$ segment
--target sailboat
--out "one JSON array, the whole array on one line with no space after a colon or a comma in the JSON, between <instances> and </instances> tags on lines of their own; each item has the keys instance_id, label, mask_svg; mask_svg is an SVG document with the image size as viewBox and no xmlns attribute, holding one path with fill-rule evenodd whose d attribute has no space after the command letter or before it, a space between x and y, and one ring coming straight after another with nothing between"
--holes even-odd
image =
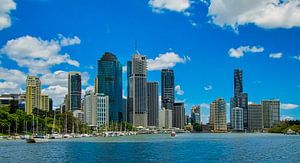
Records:
<instances>
[{"instance_id":1,"label":"sailboat","mask_svg":"<svg viewBox=\"0 0 300 163\"><path fill-rule=\"evenodd\" d=\"M64 137L60 134L59 134L54 131L54 127L56 123L55 124L56 119L56 115L54 111L54 118L52 128L52 133L50 137L50 139L61 139Z\"/></svg>"},{"instance_id":2,"label":"sailboat","mask_svg":"<svg viewBox=\"0 0 300 163\"><path fill-rule=\"evenodd\" d=\"M27 138L26 137L26 142L29 143L42 143L49 142L49 140L47 140L45 136L36 134L34 134L34 114L33 117L33 133L31 137ZM38 117L37 119L37 132L38 130Z\"/></svg>"}]
</instances>

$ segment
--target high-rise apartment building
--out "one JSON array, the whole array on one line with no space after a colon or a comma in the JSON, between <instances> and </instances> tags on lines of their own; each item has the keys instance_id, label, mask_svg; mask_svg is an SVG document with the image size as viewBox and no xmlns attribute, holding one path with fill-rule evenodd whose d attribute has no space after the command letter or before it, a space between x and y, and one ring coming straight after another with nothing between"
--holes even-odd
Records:
<instances>
[{"instance_id":1,"label":"high-rise apartment building","mask_svg":"<svg viewBox=\"0 0 300 163\"><path fill-rule=\"evenodd\" d=\"M132 60L127 63L127 69L128 89L127 93L128 95L127 99L128 105L128 114L127 118L129 123L131 123L135 126L142 126L146 127L147 125L148 120L147 119L148 115L147 102L147 61L146 56L138 54L136 54L132 56Z\"/></svg>"},{"instance_id":2,"label":"high-rise apartment building","mask_svg":"<svg viewBox=\"0 0 300 163\"><path fill-rule=\"evenodd\" d=\"M147 97L148 115L148 126L158 126L159 116L159 103L158 86L158 82L147 82Z\"/></svg>"},{"instance_id":3,"label":"high-rise apartment building","mask_svg":"<svg viewBox=\"0 0 300 163\"><path fill-rule=\"evenodd\" d=\"M172 115L173 117L173 111L168 109L167 110L163 109L159 112L159 126L160 128L164 128L167 129L172 128L172 123L173 125L172 119L173 121Z\"/></svg>"},{"instance_id":4,"label":"high-rise apartment building","mask_svg":"<svg viewBox=\"0 0 300 163\"><path fill-rule=\"evenodd\" d=\"M279 125L280 119L280 101L278 100L264 100L262 101L263 119L263 127L266 128L270 128L275 127L278 123Z\"/></svg>"},{"instance_id":5,"label":"high-rise apartment building","mask_svg":"<svg viewBox=\"0 0 300 163\"><path fill-rule=\"evenodd\" d=\"M116 122L120 122L124 120L123 115L123 111L122 107L123 103L122 98L122 65L119 61L115 55L109 52L105 52L100 60L98 60L98 73L97 78L95 81L95 85L96 83L97 87L95 86L97 92L95 93L103 94L109 96L109 117L110 121Z\"/></svg>"},{"instance_id":6,"label":"high-rise apartment building","mask_svg":"<svg viewBox=\"0 0 300 163\"><path fill-rule=\"evenodd\" d=\"M175 124L175 126L172 126L178 128L183 129L185 124L185 112L184 103L174 103L174 108L173 110L174 114L172 114L176 117L172 118L176 121L172 124Z\"/></svg>"},{"instance_id":7,"label":"high-rise apartment building","mask_svg":"<svg viewBox=\"0 0 300 163\"><path fill-rule=\"evenodd\" d=\"M263 128L263 116L262 105L258 104L249 104L248 107L248 126L250 131L254 132L261 131Z\"/></svg>"},{"instance_id":8,"label":"high-rise apartment building","mask_svg":"<svg viewBox=\"0 0 300 163\"><path fill-rule=\"evenodd\" d=\"M102 94L95 94L96 106L96 123L97 127L104 127L109 126L109 96Z\"/></svg>"},{"instance_id":9,"label":"high-rise apartment building","mask_svg":"<svg viewBox=\"0 0 300 163\"><path fill-rule=\"evenodd\" d=\"M41 98L40 96L41 102L40 101L41 106L40 109L44 111L49 111L50 109L49 103L50 104L49 100L49 96L44 94L41 94Z\"/></svg>"},{"instance_id":10,"label":"high-rise apartment building","mask_svg":"<svg viewBox=\"0 0 300 163\"><path fill-rule=\"evenodd\" d=\"M85 123L90 126L96 126L97 124L97 116L96 112L97 106L96 108L97 103L95 95L93 91L87 91L84 96L83 102L83 106L84 114Z\"/></svg>"},{"instance_id":11,"label":"high-rise apartment building","mask_svg":"<svg viewBox=\"0 0 300 163\"><path fill-rule=\"evenodd\" d=\"M243 108L235 107L236 108L232 108L232 118L233 116L232 121L233 119L232 126L232 130L237 131L242 131L244 130L243 115Z\"/></svg>"},{"instance_id":12,"label":"high-rise apartment building","mask_svg":"<svg viewBox=\"0 0 300 163\"><path fill-rule=\"evenodd\" d=\"M220 98L218 98L210 104L210 127L213 132L227 132L226 115L226 103L224 99Z\"/></svg>"},{"instance_id":13,"label":"high-rise apartment building","mask_svg":"<svg viewBox=\"0 0 300 163\"><path fill-rule=\"evenodd\" d=\"M26 101L25 110L27 114L31 114L33 110L34 109L40 109L41 104L41 82L39 78L35 76L28 76L26 82Z\"/></svg>"},{"instance_id":14,"label":"high-rise apartment building","mask_svg":"<svg viewBox=\"0 0 300 163\"><path fill-rule=\"evenodd\" d=\"M78 72L69 72L68 77L68 94L67 96L68 100L67 105L68 111L80 110L81 108L81 74Z\"/></svg>"}]
</instances>

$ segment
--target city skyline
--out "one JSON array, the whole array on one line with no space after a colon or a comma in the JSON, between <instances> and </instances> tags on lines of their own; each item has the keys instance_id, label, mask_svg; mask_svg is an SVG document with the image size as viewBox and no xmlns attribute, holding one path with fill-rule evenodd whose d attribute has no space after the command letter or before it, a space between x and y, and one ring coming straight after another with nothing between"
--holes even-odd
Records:
<instances>
[{"instance_id":1,"label":"city skyline","mask_svg":"<svg viewBox=\"0 0 300 163\"><path fill-rule=\"evenodd\" d=\"M111 2L95 2L82 7L80 1L71 3L74 8L80 8L83 14L78 13L71 8L64 10L71 1L60 2L53 0L26 0L22 1L15 1L16 9L10 6L11 27L0 28L0 46L1 52L0 63L0 93L14 93L25 92L26 80L27 75L39 75L42 85L42 94L49 94L50 98L53 98L54 106L61 104L67 91L68 71L78 71L82 73L83 92L93 87L95 78L97 74L97 61L105 51L111 52L117 56L123 66L123 85L124 95L127 95L126 61L130 60L136 49L142 54L147 56L148 71L147 76L149 81L160 81L160 70L164 68L174 69L175 75L175 101L184 101L187 114L193 105L200 105L203 122L207 122L209 113L209 104L218 97L223 97L227 104L227 122L229 118L229 107L230 99L233 95L233 70L237 68L243 69L244 74L243 91L248 93L249 102L261 103L261 100L267 100L271 98L280 99L282 104L280 113L282 118L292 117L300 120L299 104L300 90L300 63L297 59L300 50L297 46L300 42L300 38L296 37L299 32L298 24L294 24L289 28L283 25L277 24L270 27L254 22L236 23L231 30L229 19L221 21L216 8L202 2L192 3L186 0L189 5L184 8L173 8L167 5L163 7L153 1L135 1L121 2L116 6ZM159 83L159 95L161 95L161 83ZM230 27L218 27L226 24ZM212 23L206 23L211 19ZM209 16L216 14L215 17ZM48 62L49 58L53 59ZM11 0L7 2L15 2Z\"/></svg>"}]
</instances>

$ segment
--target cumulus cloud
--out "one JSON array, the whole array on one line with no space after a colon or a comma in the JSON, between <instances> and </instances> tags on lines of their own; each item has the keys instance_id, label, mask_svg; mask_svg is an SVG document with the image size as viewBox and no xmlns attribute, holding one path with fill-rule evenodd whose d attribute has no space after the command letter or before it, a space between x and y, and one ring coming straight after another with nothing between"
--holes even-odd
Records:
<instances>
[{"instance_id":1,"label":"cumulus cloud","mask_svg":"<svg viewBox=\"0 0 300 163\"><path fill-rule=\"evenodd\" d=\"M63 102L65 94L67 94L68 90L68 72L60 70L59 70L52 73L53 72L50 72L41 76L40 78L42 85L46 86L47 87L43 89L42 92L49 95L49 97L53 98L53 100L55 104L56 107L60 105ZM88 73L87 72L83 72L82 74L81 72L82 84L84 86L89 86L88 82L90 77ZM86 90L81 91L84 93L85 91Z\"/></svg>"},{"instance_id":2,"label":"cumulus cloud","mask_svg":"<svg viewBox=\"0 0 300 163\"><path fill-rule=\"evenodd\" d=\"M292 104L288 103L284 104L284 103L280 105L280 108L284 110L296 109L298 106L297 104Z\"/></svg>"},{"instance_id":3,"label":"cumulus cloud","mask_svg":"<svg viewBox=\"0 0 300 163\"><path fill-rule=\"evenodd\" d=\"M200 106L200 108L210 109L210 104L206 103L201 103Z\"/></svg>"},{"instance_id":4,"label":"cumulus cloud","mask_svg":"<svg viewBox=\"0 0 300 163\"><path fill-rule=\"evenodd\" d=\"M206 85L208 86L204 86L203 89L206 91L212 90L214 88L210 85Z\"/></svg>"},{"instance_id":5,"label":"cumulus cloud","mask_svg":"<svg viewBox=\"0 0 300 163\"><path fill-rule=\"evenodd\" d=\"M281 53L273 53L269 54L269 57L274 59L278 59L282 58L283 54Z\"/></svg>"},{"instance_id":6,"label":"cumulus cloud","mask_svg":"<svg viewBox=\"0 0 300 163\"><path fill-rule=\"evenodd\" d=\"M188 8L190 8L192 1L190 0L150 0L148 3L151 8L152 6L153 11L156 12L160 13L164 11L165 10L173 11L178 12L183 12L186 14L190 14L187 12L185 12Z\"/></svg>"},{"instance_id":7,"label":"cumulus cloud","mask_svg":"<svg viewBox=\"0 0 300 163\"><path fill-rule=\"evenodd\" d=\"M184 93L184 91L182 90L180 85L176 85L175 87L175 91L177 95L183 95Z\"/></svg>"},{"instance_id":8,"label":"cumulus cloud","mask_svg":"<svg viewBox=\"0 0 300 163\"><path fill-rule=\"evenodd\" d=\"M43 75L40 78L43 85L54 86L58 85L62 87L67 87L68 83L68 73L70 73L65 71L59 70L52 73L51 72ZM88 72L83 72L82 74L81 72L82 85L87 86L89 81L90 77Z\"/></svg>"},{"instance_id":9,"label":"cumulus cloud","mask_svg":"<svg viewBox=\"0 0 300 163\"><path fill-rule=\"evenodd\" d=\"M177 63L185 63L191 60L190 57L181 57L177 54L173 52L167 52L164 54L159 54L159 56L154 59L148 59L147 62L148 69L149 71L156 70L160 70L166 68L170 68L174 67Z\"/></svg>"},{"instance_id":10,"label":"cumulus cloud","mask_svg":"<svg viewBox=\"0 0 300 163\"><path fill-rule=\"evenodd\" d=\"M72 38L65 37L61 34L59 34L59 37L61 46L69 46L79 44L81 43L81 41L78 36L75 36Z\"/></svg>"},{"instance_id":11,"label":"cumulus cloud","mask_svg":"<svg viewBox=\"0 0 300 163\"><path fill-rule=\"evenodd\" d=\"M0 68L0 81L3 81L1 82L0 83L0 93L20 93L22 90L22 86L25 84L26 80L26 75L22 72L18 70L14 69L8 69L1 67Z\"/></svg>"},{"instance_id":12,"label":"cumulus cloud","mask_svg":"<svg viewBox=\"0 0 300 163\"><path fill-rule=\"evenodd\" d=\"M58 85L54 85L56 86L50 86L44 89L42 89L42 93L45 94L49 95L49 97L53 99L53 104L56 108L57 107L63 102L64 98L68 91L68 89L69 88Z\"/></svg>"},{"instance_id":13,"label":"cumulus cloud","mask_svg":"<svg viewBox=\"0 0 300 163\"><path fill-rule=\"evenodd\" d=\"M296 56L292 56L294 57L292 58L300 61L300 55Z\"/></svg>"},{"instance_id":14,"label":"cumulus cloud","mask_svg":"<svg viewBox=\"0 0 300 163\"><path fill-rule=\"evenodd\" d=\"M253 24L260 27L268 29L275 28L289 28L296 27L300 26L300 1L298 0L238 0L211 0L211 2L208 10L208 14L211 18L212 23L222 27L228 26L236 30L240 25Z\"/></svg>"},{"instance_id":15,"label":"cumulus cloud","mask_svg":"<svg viewBox=\"0 0 300 163\"><path fill-rule=\"evenodd\" d=\"M2 30L11 26L11 20L10 13L11 11L16 9L16 3L12 0L0 0L0 30Z\"/></svg>"},{"instance_id":16,"label":"cumulus cloud","mask_svg":"<svg viewBox=\"0 0 300 163\"><path fill-rule=\"evenodd\" d=\"M243 57L245 54L246 53L259 53L264 51L264 48L263 47L251 46L253 47L247 46L240 46L239 48L235 49L236 48L231 48L228 52L228 53L230 57L239 58Z\"/></svg>"},{"instance_id":17,"label":"cumulus cloud","mask_svg":"<svg viewBox=\"0 0 300 163\"><path fill-rule=\"evenodd\" d=\"M285 115L283 115L282 117L281 115L281 120L294 120L294 117Z\"/></svg>"},{"instance_id":18,"label":"cumulus cloud","mask_svg":"<svg viewBox=\"0 0 300 163\"><path fill-rule=\"evenodd\" d=\"M71 59L69 54L59 54L61 50L61 46L59 41L55 40L43 40L40 38L29 36L24 36L18 38L7 41L6 45L1 49L1 53L5 54L11 59L17 62L18 66L28 68L30 74L42 74L49 73L49 68L55 65L66 63L73 66L79 67L79 62Z\"/></svg>"}]
</instances>

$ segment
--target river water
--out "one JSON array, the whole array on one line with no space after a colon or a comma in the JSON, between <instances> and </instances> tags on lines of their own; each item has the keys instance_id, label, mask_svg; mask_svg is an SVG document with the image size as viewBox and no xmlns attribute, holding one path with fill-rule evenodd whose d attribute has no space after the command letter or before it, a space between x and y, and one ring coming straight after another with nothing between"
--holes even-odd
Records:
<instances>
[{"instance_id":1,"label":"river water","mask_svg":"<svg viewBox=\"0 0 300 163\"><path fill-rule=\"evenodd\" d=\"M0 140L0 162L91 162L300 162L300 135L291 136L272 134L178 134L175 138L168 135L140 135L124 137L115 137L105 138L101 137L89 138L54 140L48 143L34 144L28 144L21 140L14 141Z\"/></svg>"}]
</instances>

